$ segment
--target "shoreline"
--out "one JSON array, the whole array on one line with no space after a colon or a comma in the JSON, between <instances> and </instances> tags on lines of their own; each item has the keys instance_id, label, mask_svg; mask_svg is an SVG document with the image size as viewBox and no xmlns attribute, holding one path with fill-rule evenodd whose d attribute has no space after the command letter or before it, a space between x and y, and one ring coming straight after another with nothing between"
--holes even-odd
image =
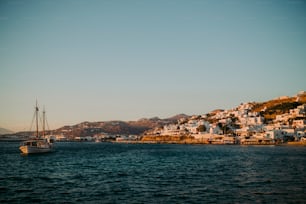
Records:
<instances>
[{"instance_id":1,"label":"shoreline","mask_svg":"<svg viewBox=\"0 0 306 204\"><path fill-rule=\"evenodd\" d=\"M226 143L214 142L208 143L210 142L188 140L174 141L166 141L154 140L156 141L148 140L144 141L140 140L128 140L124 141L103 141L99 142L91 141L58 141L55 143L63 143L72 142L83 143L81 142L90 143L108 143L129 144L167 144L196 145L214 145L235 146L306 146L306 142L297 141L282 143L247 143L243 144L235 143ZM17 139L9 139L5 138L7 139L0 139L0 142L21 142L25 140Z\"/></svg>"},{"instance_id":2,"label":"shoreline","mask_svg":"<svg viewBox=\"0 0 306 204\"><path fill-rule=\"evenodd\" d=\"M110 143L133 144L180 144L185 145L183 144L190 145L215 145L234 146L306 146L306 143L296 142L278 143L259 143L241 144L234 144L216 143L209 143L197 142L193 142L187 141L189 142L183 141L179 141L181 142L175 141L119 141L120 142L116 141Z\"/></svg>"}]
</instances>

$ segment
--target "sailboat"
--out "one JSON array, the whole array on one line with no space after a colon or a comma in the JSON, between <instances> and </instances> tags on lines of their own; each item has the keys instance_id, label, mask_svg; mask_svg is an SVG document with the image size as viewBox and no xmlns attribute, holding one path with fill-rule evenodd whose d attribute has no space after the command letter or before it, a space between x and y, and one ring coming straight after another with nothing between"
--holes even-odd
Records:
<instances>
[{"instance_id":1,"label":"sailboat","mask_svg":"<svg viewBox=\"0 0 306 204\"><path fill-rule=\"evenodd\" d=\"M42 139L39 135L38 121L39 115L39 110L37 102L36 103L35 111L36 127L36 138L34 139L23 141L19 148L22 153L25 154L44 153L51 152L53 148L53 144L48 140L44 138L45 134L45 111L43 111L43 134Z\"/></svg>"}]
</instances>

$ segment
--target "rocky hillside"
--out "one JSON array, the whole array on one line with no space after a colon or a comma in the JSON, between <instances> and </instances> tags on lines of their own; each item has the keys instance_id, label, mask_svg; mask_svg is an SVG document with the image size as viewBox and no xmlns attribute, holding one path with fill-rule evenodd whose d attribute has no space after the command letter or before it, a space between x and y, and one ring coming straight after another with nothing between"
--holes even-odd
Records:
<instances>
[{"instance_id":1,"label":"rocky hillside","mask_svg":"<svg viewBox=\"0 0 306 204\"><path fill-rule=\"evenodd\" d=\"M133 134L137 135L141 134L146 131L157 127L161 127L167 124L173 123L177 122L178 119L190 117L184 114L180 114L172 117L171 118L161 119L157 117L152 118L148 119L147 118L141 119L137 121L130 121L126 122L124 121L117 121L95 122L85 122L72 126L65 126L53 131L53 134L59 134L63 133L67 136L73 137L80 136L92 136L96 134L103 133L101 132L112 134Z\"/></svg>"}]
</instances>

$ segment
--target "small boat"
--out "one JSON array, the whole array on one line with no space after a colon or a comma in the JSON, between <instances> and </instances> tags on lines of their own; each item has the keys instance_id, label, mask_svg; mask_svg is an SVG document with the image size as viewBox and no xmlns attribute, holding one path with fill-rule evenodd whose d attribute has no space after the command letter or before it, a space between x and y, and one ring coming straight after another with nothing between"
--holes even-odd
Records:
<instances>
[{"instance_id":1,"label":"small boat","mask_svg":"<svg viewBox=\"0 0 306 204\"><path fill-rule=\"evenodd\" d=\"M36 101L35 113L36 123L36 138L34 139L27 140L21 143L20 147L19 148L22 153L25 154L44 153L51 152L53 148L53 143L49 140L46 139L44 133L45 135L45 111L43 111L43 126L42 139L39 135L38 124L38 119L39 109Z\"/></svg>"},{"instance_id":2,"label":"small boat","mask_svg":"<svg viewBox=\"0 0 306 204\"><path fill-rule=\"evenodd\" d=\"M22 153L25 154L42 153L46 153L52 151L52 144L47 141L43 139L35 139L31 140L28 140L23 142L19 148Z\"/></svg>"}]
</instances>

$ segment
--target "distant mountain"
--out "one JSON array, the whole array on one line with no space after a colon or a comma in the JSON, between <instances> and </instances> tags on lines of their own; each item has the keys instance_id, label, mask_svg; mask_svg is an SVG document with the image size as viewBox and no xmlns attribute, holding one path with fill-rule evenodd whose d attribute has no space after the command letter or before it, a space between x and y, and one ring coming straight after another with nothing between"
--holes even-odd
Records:
<instances>
[{"instance_id":1,"label":"distant mountain","mask_svg":"<svg viewBox=\"0 0 306 204\"><path fill-rule=\"evenodd\" d=\"M166 119L168 120L173 121L175 121L179 120L183 118L187 118L191 117L185 114L179 114L172 117Z\"/></svg>"},{"instance_id":2,"label":"distant mountain","mask_svg":"<svg viewBox=\"0 0 306 204\"><path fill-rule=\"evenodd\" d=\"M0 128L0 135L10 134L14 132L12 131L4 128Z\"/></svg>"},{"instance_id":3,"label":"distant mountain","mask_svg":"<svg viewBox=\"0 0 306 204\"><path fill-rule=\"evenodd\" d=\"M65 126L53 131L53 134L58 134L63 133L69 137L84 136L92 136L98 134L102 132L110 134L132 134L139 135L150 129L158 127L163 127L164 125L176 122L178 119L183 118L190 117L184 114L180 114L169 118L163 119L156 117L146 119L148 118L143 118L137 121L127 121L129 122L121 121L114 121L92 122L83 122L79 124L72 126Z\"/></svg>"}]
</instances>

